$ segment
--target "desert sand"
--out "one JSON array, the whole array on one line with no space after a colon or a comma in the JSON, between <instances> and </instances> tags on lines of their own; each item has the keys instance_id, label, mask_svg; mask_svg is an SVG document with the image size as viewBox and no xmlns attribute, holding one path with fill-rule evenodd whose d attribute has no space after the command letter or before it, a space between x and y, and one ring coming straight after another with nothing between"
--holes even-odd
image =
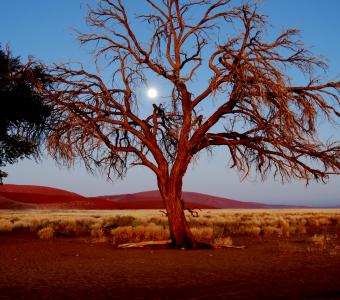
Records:
<instances>
[{"instance_id":1,"label":"desert sand","mask_svg":"<svg viewBox=\"0 0 340 300\"><path fill-rule=\"evenodd\" d=\"M39 240L35 235L28 233L1 233L0 238L0 299L155 299L340 299L340 250L315 247L310 248L307 244L297 240L288 241L275 239L260 240L253 238L245 238L235 239L235 244L246 245L245 249L196 250L192 251L144 249L115 249L109 244L94 244L78 238L67 238L48 240Z\"/></svg>"}]
</instances>

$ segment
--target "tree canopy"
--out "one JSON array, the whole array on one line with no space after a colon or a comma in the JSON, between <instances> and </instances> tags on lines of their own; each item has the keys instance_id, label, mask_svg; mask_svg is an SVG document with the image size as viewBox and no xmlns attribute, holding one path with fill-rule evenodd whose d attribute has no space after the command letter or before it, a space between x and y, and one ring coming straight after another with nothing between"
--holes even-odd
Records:
<instances>
[{"instance_id":1,"label":"tree canopy","mask_svg":"<svg viewBox=\"0 0 340 300\"><path fill-rule=\"evenodd\" d=\"M78 157L82 158L89 170L99 167L122 177L129 166L144 165L155 173L159 189L167 209L172 240L176 246L195 247L196 243L189 229L183 212L184 206L181 196L183 178L192 159L203 150L223 146L230 157L231 166L247 176L252 170L264 178L269 174L286 178L326 180L329 174L339 174L339 144L335 141L324 142L319 138L317 125L319 116L332 121L339 116L339 96L340 82L319 81L317 70L326 70L326 64L306 48L299 40L299 30L289 29L272 38L265 34L268 20L259 11L255 1L239 6L232 0L211 0L189 1L167 0L160 1L144 0L149 10L133 21L122 0L103 0L88 11L87 22L96 30L79 35L79 39L82 44L95 43L96 58L106 60L113 74L110 82L103 76L73 65L61 65L51 68L57 82L53 90L45 90L54 108L60 112L60 123L49 139L49 150L56 158L71 163ZM148 73L168 82L173 91L166 99L154 104L149 115L144 116L139 111L140 100L135 88L147 81ZM302 73L308 79L302 84L296 84L289 72L293 69ZM209 74L209 80L199 82L200 91L192 88L193 84L200 80L201 74ZM139 37L136 22L145 29L143 37Z\"/></svg>"},{"instance_id":2,"label":"tree canopy","mask_svg":"<svg viewBox=\"0 0 340 300\"><path fill-rule=\"evenodd\" d=\"M44 134L48 127L48 121L52 111L50 107L39 94L35 84L37 81L41 84L46 87L51 83L51 79L40 65L31 61L26 64L21 63L19 57L13 57L9 50L3 51L0 47L0 103L1 107L0 112L0 167L4 167L7 164L12 164L25 157L37 157L41 143L44 138ZM7 175L5 172L0 170L0 183Z\"/></svg>"}]
</instances>

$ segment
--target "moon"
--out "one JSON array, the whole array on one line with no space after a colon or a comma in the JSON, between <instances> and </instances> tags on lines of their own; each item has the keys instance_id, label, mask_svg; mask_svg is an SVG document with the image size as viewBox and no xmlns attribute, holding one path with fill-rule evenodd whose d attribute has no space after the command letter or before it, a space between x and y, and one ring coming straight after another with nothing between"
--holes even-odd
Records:
<instances>
[{"instance_id":1,"label":"moon","mask_svg":"<svg viewBox=\"0 0 340 300\"><path fill-rule=\"evenodd\" d=\"M154 88L150 88L147 90L147 94L148 98L153 99L155 99L158 95L158 91Z\"/></svg>"}]
</instances>

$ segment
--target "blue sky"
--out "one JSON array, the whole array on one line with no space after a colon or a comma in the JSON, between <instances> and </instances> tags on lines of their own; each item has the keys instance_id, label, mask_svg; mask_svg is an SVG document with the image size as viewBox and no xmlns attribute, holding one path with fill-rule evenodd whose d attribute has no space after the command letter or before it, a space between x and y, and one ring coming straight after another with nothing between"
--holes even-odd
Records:
<instances>
[{"instance_id":1,"label":"blue sky","mask_svg":"<svg viewBox=\"0 0 340 300\"><path fill-rule=\"evenodd\" d=\"M22 60L26 60L27 56L32 55L47 64L71 61L79 61L91 65L91 58L86 48L80 48L75 38L74 29L87 30L84 18L86 11L86 4L96 4L95 0L32 0L28 1L18 0L1 1L0 20L0 42L3 46L8 42L14 54L21 56ZM330 178L329 184L312 183L307 188L303 182L294 182L282 185L280 181L269 180L262 182L255 177L241 182L237 173L228 167L228 158L223 151L217 150L212 157L203 153L199 161L193 164L185 178L184 189L227 197L247 201L256 201L268 203L278 203L287 204L292 203L308 205L340 205L340 199L339 192L340 180L339 176ZM301 29L304 43L314 52L326 58L329 65L328 78L332 80L339 79L340 67L339 52L340 54L339 21L340 1L336 0L294 0L279 1L275 0L266 0L261 2L261 11L269 17L272 27L268 28L269 33L278 32L283 28L294 27ZM143 168L135 168L131 170L123 181L107 182L104 175L93 176L87 174L81 164L70 170L57 166L55 162L47 156L37 164L31 160L24 160L15 165L4 168L9 174L6 183L30 184L54 186L87 195L129 193L152 189L156 189L156 181L151 172ZM143 0L125 0L127 8L137 11L145 7ZM329 136L339 139L340 135L335 129L323 124L321 133L325 138Z\"/></svg>"}]
</instances>

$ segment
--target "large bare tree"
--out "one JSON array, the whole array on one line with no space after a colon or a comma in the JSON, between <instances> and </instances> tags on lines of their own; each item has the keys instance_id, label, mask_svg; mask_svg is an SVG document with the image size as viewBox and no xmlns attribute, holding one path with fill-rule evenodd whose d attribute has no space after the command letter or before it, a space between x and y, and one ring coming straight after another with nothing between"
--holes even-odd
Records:
<instances>
[{"instance_id":1,"label":"large bare tree","mask_svg":"<svg viewBox=\"0 0 340 300\"><path fill-rule=\"evenodd\" d=\"M93 170L98 167L110 174L124 175L128 167L139 165L148 167L156 176L159 189L167 211L171 236L174 245L178 247L197 247L196 242L186 221L182 197L182 180L192 159L203 150L222 145L228 152L231 160L231 166L246 176L251 172L256 172L263 177L270 173L283 179L296 178L308 181L312 179L324 181L331 174L339 174L339 144L335 142L324 143L317 136L317 125L320 117L335 121L338 116L340 82L324 82L317 79L315 70L326 68L326 64L307 50L299 40L298 30L290 29L271 39L265 33L266 17L259 13L255 2L237 6L230 0L144 0L149 12L132 19L122 0L100 0L97 7L88 9L87 21L93 28L92 32L78 35L82 44L95 43L95 54L98 61L106 60L109 64L104 76L68 65L59 65L52 69L57 81L54 89L48 91L51 102L60 115L60 125L49 137L49 150L56 158L71 163L78 157L83 159L87 168ZM145 115L137 108L141 101L135 89L146 80L149 74L154 74L166 81L172 88L172 93L159 104L153 104L151 115ZM306 83L298 84L287 74L296 74L297 70L305 75ZM138 36L141 26L145 26L143 36ZM108 79L107 70L112 70L112 78ZM199 79L209 76L208 80Z\"/></svg>"}]
</instances>

